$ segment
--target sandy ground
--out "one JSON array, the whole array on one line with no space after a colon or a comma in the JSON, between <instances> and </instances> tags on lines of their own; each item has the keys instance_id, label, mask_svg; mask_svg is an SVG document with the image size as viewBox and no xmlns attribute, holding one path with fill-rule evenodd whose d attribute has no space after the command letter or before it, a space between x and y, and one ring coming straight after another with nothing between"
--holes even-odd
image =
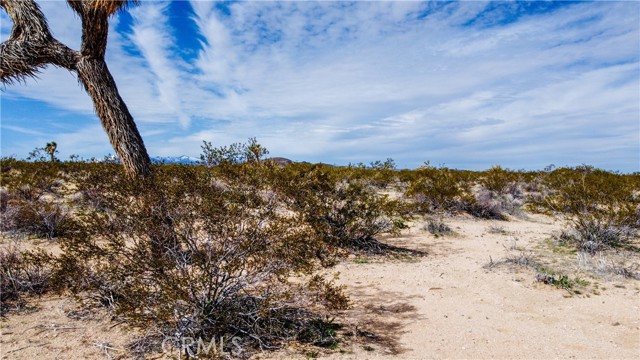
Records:
<instances>
[{"instance_id":1,"label":"sandy ground","mask_svg":"<svg viewBox=\"0 0 640 360\"><path fill-rule=\"evenodd\" d=\"M345 285L354 307L336 315L335 322L343 327L338 331L341 341L334 350L303 347L293 345L276 353L261 353L254 357L260 359L304 359L313 357L331 359L401 359L462 358L539 359L563 358L640 359L640 282L613 274L595 275L579 261L577 254L553 246L548 240L562 225L542 215L507 221L482 221L469 218L444 219L456 233L437 237L424 230L424 223L417 222L400 237L385 239L390 244L426 252L422 257L352 257L331 270L339 273L339 283ZM38 310L9 315L2 323L1 355L3 359L104 359L119 355L132 335L122 325L114 324L106 315L68 316L76 306L69 300L49 296L35 302ZM536 281L536 270L532 267L501 263L504 259L518 255L525 256L542 266L584 280L569 291ZM626 257L627 261L639 263L639 254Z\"/></svg>"}]
</instances>

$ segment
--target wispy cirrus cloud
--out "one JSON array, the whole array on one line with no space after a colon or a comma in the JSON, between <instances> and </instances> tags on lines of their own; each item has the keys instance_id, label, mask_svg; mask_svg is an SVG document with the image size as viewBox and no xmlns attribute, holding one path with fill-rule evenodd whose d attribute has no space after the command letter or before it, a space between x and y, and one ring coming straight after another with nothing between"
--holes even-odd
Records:
<instances>
[{"instance_id":1,"label":"wispy cirrus cloud","mask_svg":"<svg viewBox=\"0 0 640 360\"><path fill-rule=\"evenodd\" d=\"M429 159L455 167L484 168L496 163L515 168L539 168L549 163L576 165L584 162L611 169L631 171L640 170L640 31L639 4L631 2L353 2L223 2L194 1L188 2L144 2L125 15L113 19L108 52L108 63L153 155L197 155L202 139L224 144L256 136L276 155L301 160L347 163L393 157L401 166L414 167ZM36 85L30 81L25 88L7 88L3 94L14 105L33 98L91 119L89 101L75 83L53 93L63 74L47 71ZM71 40L77 26L66 23L53 32ZM64 11L47 7L51 15Z\"/></svg>"},{"instance_id":2,"label":"wispy cirrus cloud","mask_svg":"<svg viewBox=\"0 0 640 360\"><path fill-rule=\"evenodd\" d=\"M134 19L133 32L130 36L131 41L140 51L145 61L148 65L148 70L154 74L153 82L156 86L157 96L154 106L160 113L175 117L184 128L190 124L190 116L182 108L182 97L189 96L182 85L189 80L182 78L180 69L182 65L170 51L176 40L171 36L167 14L170 3L162 2L151 2L142 7L138 7L131 10L131 15Z\"/></svg>"}]
</instances>

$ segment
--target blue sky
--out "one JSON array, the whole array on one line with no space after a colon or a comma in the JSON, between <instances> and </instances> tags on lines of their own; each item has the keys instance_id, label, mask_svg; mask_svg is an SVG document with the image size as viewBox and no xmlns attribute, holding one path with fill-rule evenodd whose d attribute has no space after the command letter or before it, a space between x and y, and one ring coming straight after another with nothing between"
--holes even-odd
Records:
<instances>
[{"instance_id":1,"label":"blue sky","mask_svg":"<svg viewBox=\"0 0 640 360\"><path fill-rule=\"evenodd\" d=\"M393 158L400 167L414 168L426 161L455 168L486 169L496 164L515 169L540 169L549 164L574 166L585 163L607 169L627 172L640 170L640 2L614 2L382 2L281 2L145 1L112 18L106 60L152 156L198 156L203 139L223 146L255 136L273 155L303 161L343 164ZM57 141L61 159L73 154L101 157L113 151L93 111L91 102L70 72L49 66L36 80L4 87L1 94L1 156L26 157L29 151L52 140ZM39 1L56 38L77 50L80 44L80 21L63 1ZM7 38L13 23L2 11L0 33L2 41Z\"/></svg>"}]
</instances>

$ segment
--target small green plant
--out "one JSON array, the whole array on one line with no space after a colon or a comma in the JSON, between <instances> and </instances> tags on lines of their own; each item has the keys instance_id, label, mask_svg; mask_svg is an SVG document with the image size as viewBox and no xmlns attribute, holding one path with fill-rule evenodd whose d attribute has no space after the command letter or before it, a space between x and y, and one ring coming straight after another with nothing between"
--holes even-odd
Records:
<instances>
[{"instance_id":1,"label":"small green plant","mask_svg":"<svg viewBox=\"0 0 640 360\"><path fill-rule=\"evenodd\" d=\"M590 282L587 281L578 277L571 279L568 275L542 267L539 267L536 272L536 281L551 285L560 289L563 289L567 291L571 294L579 295L583 292L579 289L590 285Z\"/></svg>"},{"instance_id":2,"label":"small green plant","mask_svg":"<svg viewBox=\"0 0 640 360\"><path fill-rule=\"evenodd\" d=\"M545 272L538 272L536 275L536 281L555 286L556 287L568 290L572 287L571 283L568 276L563 274L553 274Z\"/></svg>"},{"instance_id":3,"label":"small green plant","mask_svg":"<svg viewBox=\"0 0 640 360\"><path fill-rule=\"evenodd\" d=\"M367 258L363 257L355 257L353 261L354 263L359 264L365 264L369 262Z\"/></svg>"}]
</instances>

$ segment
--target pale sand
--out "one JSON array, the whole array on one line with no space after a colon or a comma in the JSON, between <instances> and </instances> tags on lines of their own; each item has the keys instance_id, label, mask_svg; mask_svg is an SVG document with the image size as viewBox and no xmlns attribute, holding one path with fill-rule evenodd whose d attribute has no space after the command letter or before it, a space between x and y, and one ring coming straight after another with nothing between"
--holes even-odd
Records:
<instances>
[{"instance_id":1,"label":"pale sand","mask_svg":"<svg viewBox=\"0 0 640 360\"><path fill-rule=\"evenodd\" d=\"M325 359L402 359L461 358L540 359L563 358L640 359L640 282L618 276L593 277L578 268L575 253L553 253L545 241L563 225L543 216L530 216L527 220L481 221L470 218L444 219L457 233L437 238L423 229L424 223L418 222L400 237L385 239L390 244L428 252L421 258L349 258L330 271L340 273L339 283L346 285L346 292L351 296L353 307L338 314L334 321L344 326L338 332L342 341L335 350L292 345L281 351L258 354L257 359L304 359L312 352ZM108 359L100 344L108 343L113 350L107 350L111 356L118 356L132 334L122 325L115 325L103 314L88 320L73 320L64 313L75 306L68 300L48 296L37 302L39 310L31 313L11 314L2 323L1 355L7 359ZM491 257L496 263L518 250L508 250L515 244L539 262L573 277L579 275L591 283L578 288L583 294L571 295L568 291L537 282L533 268L504 265L485 268ZM487 228L492 225L503 227L507 234L490 234ZM637 253L630 258L633 263L640 261ZM76 328L54 330L55 326ZM345 336L350 332L361 336Z\"/></svg>"}]
</instances>

